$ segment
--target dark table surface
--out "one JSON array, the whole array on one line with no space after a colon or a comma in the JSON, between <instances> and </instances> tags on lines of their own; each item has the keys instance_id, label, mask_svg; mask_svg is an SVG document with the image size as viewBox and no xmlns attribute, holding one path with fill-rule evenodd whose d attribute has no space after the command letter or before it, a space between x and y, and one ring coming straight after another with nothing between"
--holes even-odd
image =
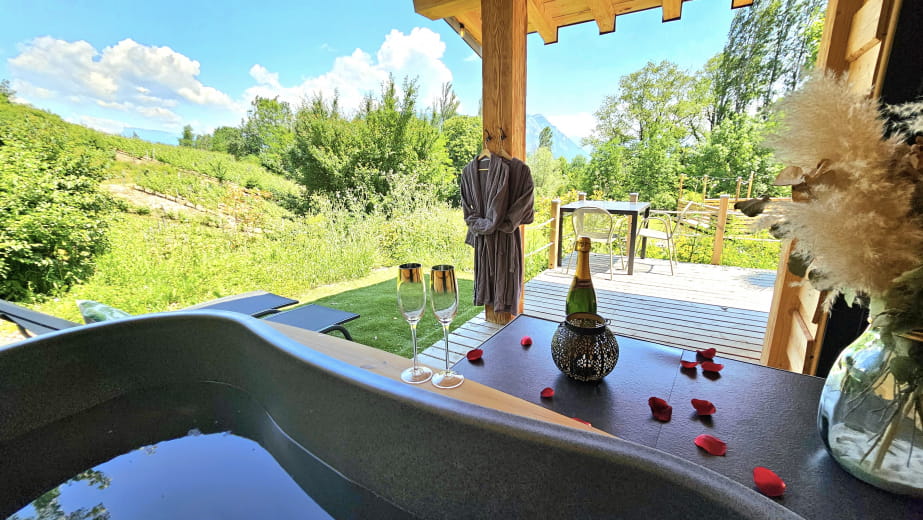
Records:
<instances>
[{"instance_id":1,"label":"dark table surface","mask_svg":"<svg viewBox=\"0 0 923 520\"><path fill-rule=\"evenodd\" d=\"M823 379L721 358L719 354L714 361L725 365L720 374L705 374L699 369L680 369L680 360L696 360L696 353L619 336L620 357L614 370L599 383L585 383L570 379L558 370L551 358L550 341L559 323L520 315L482 345L483 359L472 363L463 358L454 368L473 380L569 416L589 422L595 427L628 440L650 446L692 461L755 489L752 478L753 467L764 466L774 470L788 485L785 495L776 501L808 519L900 519L923 518L923 501L886 493L849 475L827 454L816 427L816 412ZM692 442L699 434L710 434L728 443L727 456L710 456ZM647 401L652 396L663 398L673 407L672 419L665 424L653 419ZM698 417L690 403L691 398L710 400L718 410L711 418ZM554 388L554 398L542 399L539 392L546 387ZM531 347L520 346L520 339L528 334L534 341ZM617 323L612 330L618 334Z\"/></svg>"},{"instance_id":2,"label":"dark table surface","mask_svg":"<svg viewBox=\"0 0 923 520\"><path fill-rule=\"evenodd\" d=\"M263 319L316 331L325 332L333 326L343 324L359 317L358 314L331 308L315 304L310 304L304 306L270 315Z\"/></svg>"}]
</instances>

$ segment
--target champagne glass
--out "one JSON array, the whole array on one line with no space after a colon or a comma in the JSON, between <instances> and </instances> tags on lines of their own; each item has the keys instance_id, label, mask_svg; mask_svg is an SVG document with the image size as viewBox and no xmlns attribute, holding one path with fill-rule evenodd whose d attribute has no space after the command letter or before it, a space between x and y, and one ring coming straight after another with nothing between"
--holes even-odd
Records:
<instances>
[{"instance_id":1,"label":"champagne glass","mask_svg":"<svg viewBox=\"0 0 923 520\"><path fill-rule=\"evenodd\" d=\"M413 345L413 366L401 372L401 378L405 383L418 384L428 381L432 376L432 370L425 366L418 365L417 358L417 345L416 328L424 312L426 300L426 289L422 275L421 264L417 263L407 263L399 266L399 272L397 280L397 296L398 306L405 319L409 324L411 329Z\"/></svg>"},{"instance_id":2,"label":"champagne glass","mask_svg":"<svg viewBox=\"0 0 923 520\"><path fill-rule=\"evenodd\" d=\"M458 306L458 296L457 283L453 265L438 265L432 267L430 282L430 296L432 308L437 319L441 324L443 329L445 345L445 369L436 373L431 380L436 387L447 389L456 387L464 383L464 376L455 372L449 368L449 352L448 329L457 312Z\"/></svg>"}]
</instances>

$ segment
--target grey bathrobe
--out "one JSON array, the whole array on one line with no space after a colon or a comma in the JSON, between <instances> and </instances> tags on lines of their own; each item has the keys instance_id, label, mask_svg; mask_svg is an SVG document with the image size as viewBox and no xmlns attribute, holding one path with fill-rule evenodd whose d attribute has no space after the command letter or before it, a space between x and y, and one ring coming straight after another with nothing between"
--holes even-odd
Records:
<instances>
[{"instance_id":1,"label":"grey bathrobe","mask_svg":"<svg viewBox=\"0 0 923 520\"><path fill-rule=\"evenodd\" d=\"M464 217L468 228L466 243L475 249L475 272L474 305L491 305L496 312L517 313L523 273L522 257L523 246L518 227L533 222L534 214L533 180L528 165L515 158L507 160L497 155L490 155L488 171L479 173L477 159L470 162L463 170L461 178L461 195Z\"/></svg>"}]
</instances>

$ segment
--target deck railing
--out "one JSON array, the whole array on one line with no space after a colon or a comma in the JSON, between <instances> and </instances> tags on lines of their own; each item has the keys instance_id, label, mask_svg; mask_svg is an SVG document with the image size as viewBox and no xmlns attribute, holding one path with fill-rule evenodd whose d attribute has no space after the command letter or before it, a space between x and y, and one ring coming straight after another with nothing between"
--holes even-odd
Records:
<instances>
[{"instance_id":1,"label":"deck railing","mask_svg":"<svg viewBox=\"0 0 923 520\"><path fill-rule=\"evenodd\" d=\"M652 210L652 214L665 214L676 220L682 213L682 218L674 234L679 237L710 237L713 245L710 264L721 265L725 244L729 241L780 242L779 240L759 235L754 228L754 218L748 217L731 206L732 196L723 195L716 199L707 199L703 202L679 201L679 211ZM549 241L541 244L525 254L527 258L548 248L549 269L555 268L557 264L558 241L564 238L558 235L558 221L561 217L559 198L551 201L551 218L543 222L530 225L524 228L529 231L541 229L550 225ZM789 199L771 199L776 201Z\"/></svg>"}]
</instances>

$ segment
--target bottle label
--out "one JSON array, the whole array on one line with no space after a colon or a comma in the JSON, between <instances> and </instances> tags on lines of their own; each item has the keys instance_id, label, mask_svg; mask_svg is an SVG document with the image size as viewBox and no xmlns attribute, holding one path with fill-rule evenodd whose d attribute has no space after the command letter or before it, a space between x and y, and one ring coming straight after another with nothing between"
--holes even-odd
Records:
<instances>
[{"instance_id":1,"label":"bottle label","mask_svg":"<svg viewBox=\"0 0 923 520\"><path fill-rule=\"evenodd\" d=\"M588 288L592 289L593 287L591 279L578 279L580 278L574 280L574 289L583 289Z\"/></svg>"}]
</instances>

